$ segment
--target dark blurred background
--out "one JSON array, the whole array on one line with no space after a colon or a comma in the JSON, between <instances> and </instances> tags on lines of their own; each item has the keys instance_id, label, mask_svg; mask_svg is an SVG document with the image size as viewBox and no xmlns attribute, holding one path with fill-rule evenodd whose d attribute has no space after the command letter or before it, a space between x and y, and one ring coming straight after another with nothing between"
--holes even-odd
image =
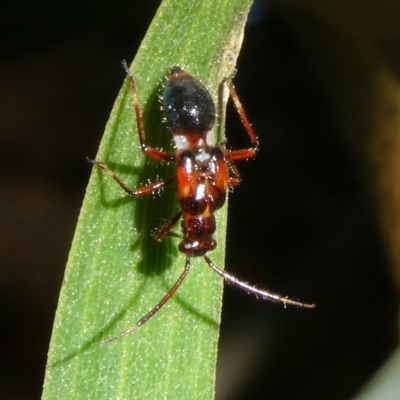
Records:
<instances>
[{"instance_id":1,"label":"dark blurred background","mask_svg":"<svg viewBox=\"0 0 400 400\"><path fill-rule=\"evenodd\" d=\"M217 390L217 399L347 399L362 386L396 346L397 308L388 264L372 210L355 165L342 140L331 104L301 43L279 10L259 1L251 15L239 61L235 82L243 103L260 137L261 149L257 160L240 164L243 182L230 197L226 268L243 279L277 292L319 305L315 311L287 308L252 298L231 287L225 289ZM158 6L159 1L138 2L119 0L115 2L86 2L82 4L41 2L10 3L0 15L1 46L0 75L0 343L0 398L10 400L39 399L52 324L69 248L91 168L85 161L85 156L95 156L108 115L125 76L119 61L132 59ZM231 108L228 114L227 134L232 147L247 146L246 134Z\"/></svg>"}]
</instances>

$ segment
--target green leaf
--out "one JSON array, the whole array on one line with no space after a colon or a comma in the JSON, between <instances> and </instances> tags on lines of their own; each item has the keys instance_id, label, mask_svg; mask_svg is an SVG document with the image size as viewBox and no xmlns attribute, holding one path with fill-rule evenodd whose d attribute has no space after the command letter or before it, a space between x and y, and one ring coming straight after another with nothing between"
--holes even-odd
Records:
<instances>
[{"instance_id":1,"label":"green leaf","mask_svg":"<svg viewBox=\"0 0 400 400\"><path fill-rule=\"evenodd\" d=\"M149 321L132 334L106 345L100 343L126 330L158 303L183 271L185 257L177 251L178 239L168 237L161 243L156 243L151 235L162 219L167 220L177 212L178 208L174 187L167 188L158 196L135 199L125 194L113 179L98 168L94 168L83 204L68 263L58 306L48 358L43 399L210 399L214 397L215 371L223 282L206 264L202 258L192 260L192 268L187 279L166 306ZM181 66L205 84L218 105L220 121L223 122L227 95L221 100L221 82L233 72L242 39L244 26L251 0L169 0L162 3L137 54L132 67L137 79L147 141L151 146L171 150L172 135L163 123L157 97L163 78L174 64ZM106 162L131 189L157 179L173 176L176 166L151 160L140 151L130 87L126 79L114 106L96 159ZM223 209L217 213L219 247L210 255L217 265L223 268L226 213ZM222 122L214 132L215 141L222 140Z\"/></svg>"}]
</instances>

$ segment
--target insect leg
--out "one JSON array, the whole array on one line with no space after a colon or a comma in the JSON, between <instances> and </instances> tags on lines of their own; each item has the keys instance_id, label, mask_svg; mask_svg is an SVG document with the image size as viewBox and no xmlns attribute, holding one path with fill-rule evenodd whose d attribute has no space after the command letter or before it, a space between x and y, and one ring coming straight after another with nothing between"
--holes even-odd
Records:
<instances>
[{"instance_id":1,"label":"insect leg","mask_svg":"<svg viewBox=\"0 0 400 400\"><path fill-rule=\"evenodd\" d=\"M149 156L156 159L167 161L175 161L176 158L174 154L169 154L165 152L149 146L147 146L145 136L144 126L140 107L139 100L138 91L137 87L136 80L133 74L129 69L125 60L122 63L124 69L130 78L131 87L133 99L133 105L135 110L138 130L141 148L144 153Z\"/></svg>"},{"instance_id":2,"label":"insect leg","mask_svg":"<svg viewBox=\"0 0 400 400\"><path fill-rule=\"evenodd\" d=\"M242 105L239 99L238 95L234 86L232 82L232 78L225 80L230 92L230 95L234 103L236 109L245 128L251 142L252 147L245 149L226 151L225 154L226 158L230 160L240 160L255 157L258 149L258 139L249 121Z\"/></svg>"},{"instance_id":3,"label":"insect leg","mask_svg":"<svg viewBox=\"0 0 400 400\"><path fill-rule=\"evenodd\" d=\"M132 196L137 197L141 197L150 194L154 193L162 189L166 186L174 182L175 182L176 178L170 178L165 180L154 182L134 190L129 189L123 181L103 162L95 161L88 158L86 160L94 165L97 165L113 178L121 187L125 192Z\"/></svg>"},{"instance_id":4,"label":"insect leg","mask_svg":"<svg viewBox=\"0 0 400 400\"><path fill-rule=\"evenodd\" d=\"M160 242L167 235L182 238L182 236L173 232L171 232L172 227L178 222L182 215L182 211L180 211L176 214L175 214L173 218L159 230L155 236L155 239Z\"/></svg>"},{"instance_id":5,"label":"insect leg","mask_svg":"<svg viewBox=\"0 0 400 400\"><path fill-rule=\"evenodd\" d=\"M230 173L228 178L228 182L230 186L235 186L239 185L241 180L240 178L240 174L236 166L236 165L231 162L229 162L228 165L229 171Z\"/></svg>"}]
</instances>

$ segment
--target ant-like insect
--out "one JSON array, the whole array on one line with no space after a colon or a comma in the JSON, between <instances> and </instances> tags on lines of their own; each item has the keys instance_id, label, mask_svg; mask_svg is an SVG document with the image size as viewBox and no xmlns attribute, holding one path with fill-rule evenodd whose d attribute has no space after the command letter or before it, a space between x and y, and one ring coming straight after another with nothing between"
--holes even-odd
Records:
<instances>
[{"instance_id":1,"label":"ant-like insect","mask_svg":"<svg viewBox=\"0 0 400 400\"><path fill-rule=\"evenodd\" d=\"M255 157L258 149L258 140L245 113L231 79L225 80L231 96L251 143L250 148L237 150L227 150L219 146L214 146L211 141L211 131L216 119L216 110L212 97L204 85L178 66L172 67L170 75L165 84L163 95L163 104L167 121L174 137L176 148L175 154L170 154L147 145L135 78L124 61L123 66L130 80L141 148L144 154L158 160L177 163L177 176L167 179L161 180L133 190L129 189L126 185L104 162L87 160L93 164L97 165L112 177L126 193L134 197L140 197L157 192L166 186L176 182L178 197L181 209L171 220L158 231L155 239L160 242L166 235L180 238L179 251L187 255L183 273L159 303L154 307L134 325L122 333L104 342L109 343L130 333L145 323L166 304L183 282L191 267L191 258L203 256L208 266L228 282L248 292L265 299L307 308L315 308L314 304L303 303L257 288L239 280L216 266L206 254L216 248L217 243L213 236L216 226L214 213L224 205L227 191L230 186L237 186L240 182L239 174L233 162ZM171 232L172 227L182 218L182 235Z\"/></svg>"}]
</instances>

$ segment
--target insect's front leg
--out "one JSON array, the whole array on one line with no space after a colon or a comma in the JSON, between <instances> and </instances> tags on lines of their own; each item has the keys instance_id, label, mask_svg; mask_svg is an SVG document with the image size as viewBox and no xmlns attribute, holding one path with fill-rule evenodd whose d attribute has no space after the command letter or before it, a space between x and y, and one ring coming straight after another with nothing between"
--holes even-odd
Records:
<instances>
[{"instance_id":1,"label":"insect's front leg","mask_svg":"<svg viewBox=\"0 0 400 400\"><path fill-rule=\"evenodd\" d=\"M171 231L174 225L178 222L182 215L182 211L177 212L172 219L158 229L156 231L154 235L155 239L159 242L163 240L165 236L169 236L176 237L182 239L184 239L182 235Z\"/></svg>"},{"instance_id":2,"label":"insect's front leg","mask_svg":"<svg viewBox=\"0 0 400 400\"><path fill-rule=\"evenodd\" d=\"M176 181L175 177L155 182L149 184L138 188L133 190L129 189L125 183L104 163L99 161L92 160L88 158L86 160L94 165L97 165L115 180L125 192L134 197L141 197L149 194L153 194L158 191L162 189L166 186Z\"/></svg>"}]
</instances>

